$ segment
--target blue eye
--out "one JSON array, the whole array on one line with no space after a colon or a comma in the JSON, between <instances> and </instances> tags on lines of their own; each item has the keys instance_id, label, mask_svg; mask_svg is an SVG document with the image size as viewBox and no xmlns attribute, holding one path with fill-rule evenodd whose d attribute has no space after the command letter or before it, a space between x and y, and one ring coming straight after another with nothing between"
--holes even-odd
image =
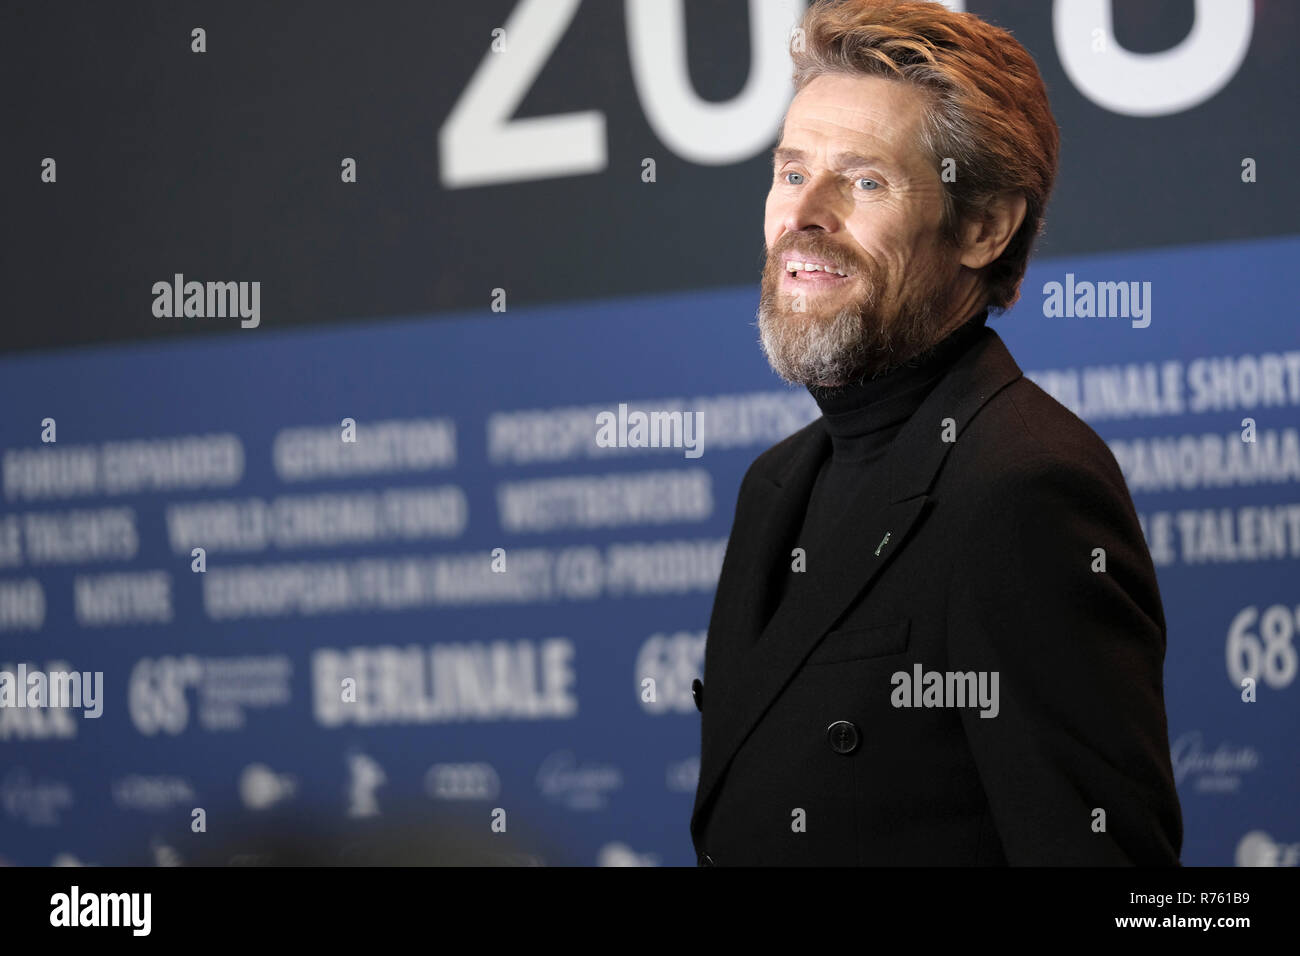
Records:
<instances>
[{"instance_id":1,"label":"blue eye","mask_svg":"<svg viewBox=\"0 0 1300 956\"><path fill-rule=\"evenodd\" d=\"M860 184L865 183L870 184L862 188L868 190L873 190L877 188L879 184L875 181L868 178L859 178L856 183Z\"/></svg>"},{"instance_id":2,"label":"blue eye","mask_svg":"<svg viewBox=\"0 0 1300 956\"><path fill-rule=\"evenodd\" d=\"M802 183L802 174L797 172L789 172L784 175L787 182L793 185L798 185ZM791 180L791 177L798 177L800 181L796 182Z\"/></svg>"}]
</instances>

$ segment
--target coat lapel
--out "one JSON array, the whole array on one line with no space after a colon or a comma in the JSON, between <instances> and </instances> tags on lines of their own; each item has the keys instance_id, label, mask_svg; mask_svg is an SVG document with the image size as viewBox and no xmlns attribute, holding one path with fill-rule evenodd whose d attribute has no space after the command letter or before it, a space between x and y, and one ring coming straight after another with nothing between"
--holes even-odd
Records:
<instances>
[{"instance_id":1,"label":"coat lapel","mask_svg":"<svg viewBox=\"0 0 1300 956\"><path fill-rule=\"evenodd\" d=\"M775 608L782 570L789 565L779 559L782 553L788 554L802 523L805 507L821 464L830 453L830 438L817 421L794 436L796 447L781 468L772 474L753 474L747 488L741 494L720 577L710 623L710 633L725 629L725 643L720 643L717 650L745 652L757 641Z\"/></svg>"},{"instance_id":2,"label":"coat lapel","mask_svg":"<svg viewBox=\"0 0 1300 956\"><path fill-rule=\"evenodd\" d=\"M706 700L703 716L701 767L691 828L696 840L703 811L739 747L827 632L869 586L918 525L929 500L927 495L952 443L942 440L942 420L952 417L958 437L974 414L995 394L1022 374L997 334L987 328L907 421L888 453L888 480L883 491L864 488L861 499L846 505L842 534L825 554L809 554L807 575L768 620L765 614L778 574L788 570L789 551L800 528L815 477L830 445L820 419L795 438L787 458L774 467L769 477L755 477L747 500L740 503L711 618L705 666ZM763 635L755 642L753 636L760 627Z\"/></svg>"}]
</instances>

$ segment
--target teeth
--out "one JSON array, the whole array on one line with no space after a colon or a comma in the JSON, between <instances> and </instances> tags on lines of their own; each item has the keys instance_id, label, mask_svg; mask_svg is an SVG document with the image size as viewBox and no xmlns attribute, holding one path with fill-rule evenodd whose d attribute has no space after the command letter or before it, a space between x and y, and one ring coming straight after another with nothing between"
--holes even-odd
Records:
<instances>
[{"instance_id":1,"label":"teeth","mask_svg":"<svg viewBox=\"0 0 1300 956\"><path fill-rule=\"evenodd\" d=\"M815 263L805 263L793 261L789 261L786 265L787 272L810 272L821 271L847 278L847 274L831 268L822 266Z\"/></svg>"}]
</instances>

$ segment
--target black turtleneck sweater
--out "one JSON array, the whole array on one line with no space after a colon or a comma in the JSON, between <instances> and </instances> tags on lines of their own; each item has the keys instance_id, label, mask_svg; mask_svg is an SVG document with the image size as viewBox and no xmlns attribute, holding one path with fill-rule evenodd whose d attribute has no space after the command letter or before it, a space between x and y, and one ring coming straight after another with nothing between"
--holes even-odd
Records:
<instances>
[{"instance_id":1,"label":"black turtleneck sweater","mask_svg":"<svg viewBox=\"0 0 1300 956\"><path fill-rule=\"evenodd\" d=\"M933 389L982 332L988 312L979 313L950 334L924 356L877 378L833 388L808 387L823 414L822 422L831 439L831 454L824 460L813 487L800 534L794 546L805 549L810 571L820 554L828 553L828 545L840 531L843 513L862 497L877 494L884 478L884 465L891 442ZM803 574L788 574L782 598Z\"/></svg>"}]
</instances>

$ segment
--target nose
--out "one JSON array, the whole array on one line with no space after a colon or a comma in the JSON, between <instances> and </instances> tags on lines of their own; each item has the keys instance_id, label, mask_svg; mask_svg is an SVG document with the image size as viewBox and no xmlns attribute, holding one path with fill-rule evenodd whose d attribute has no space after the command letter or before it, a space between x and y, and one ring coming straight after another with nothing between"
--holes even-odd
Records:
<instances>
[{"instance_id":1,"label":"nose","mask_svg":"<svg viewBox=\"0 0 1300 956\"><path fill-rule=\"evenodd\" d=\"M794 232L818 228L828 233L834 233L842 229L843 221L839 209L841 197L832 177L822 175L808 180L794 195L785 214L783 223L785 231Z\"/></svg>"}]
</instances>

